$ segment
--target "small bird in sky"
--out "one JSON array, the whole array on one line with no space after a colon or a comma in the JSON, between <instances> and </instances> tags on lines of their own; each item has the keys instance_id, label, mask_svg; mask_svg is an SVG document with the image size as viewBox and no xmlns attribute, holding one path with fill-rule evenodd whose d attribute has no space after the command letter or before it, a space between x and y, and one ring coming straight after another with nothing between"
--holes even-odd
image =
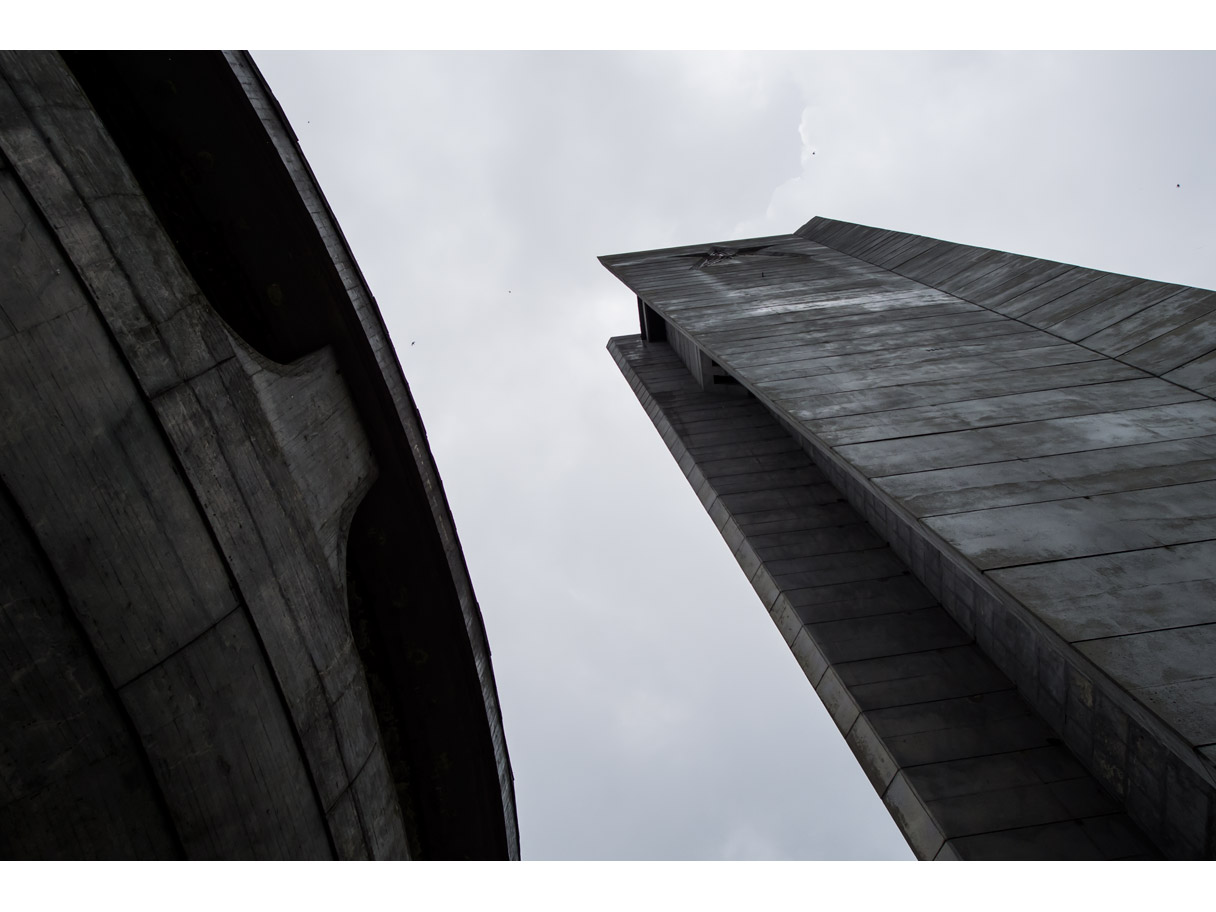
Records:
<instances>
[{"instance_id":1,"label":"small bird in sky","mask_svg":"<svg viewBox=\"0 0 1216 912\"><path fill-rule=\"evenodd\" d=\"M411 346L415 345L416 344L415 341L411 341Z\"/></svg>"}]
</instances>

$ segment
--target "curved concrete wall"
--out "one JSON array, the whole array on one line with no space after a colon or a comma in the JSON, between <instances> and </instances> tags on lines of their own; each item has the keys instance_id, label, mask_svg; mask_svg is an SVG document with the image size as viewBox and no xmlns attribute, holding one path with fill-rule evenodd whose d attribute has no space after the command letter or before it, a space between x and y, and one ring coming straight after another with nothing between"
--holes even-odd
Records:
<instances>
[{"instance_id":1,"label":"curved concrete wall","mask_svg":"<svg viewBox=\"0 0 1216 912\"><path fill-rule=\"evenodd\" d=\"M0 700L0 854L10 857L368 858L519 857L513 801L498 706L483 640L471 644L459 591L471 592L453 533L435 525L442 488L424 486L430 452L412 454L382 364L395 361L386 337L369 338L308 211L233 70L253 66L240 56L192 55L184 62L224 108L199 113L233 125L229 145L256 176L287 190L247 204L307 247L239 246L223 256L231 282L195 281L233 239L192 219L185 247L160 206L182 202L172 163L141 159L134 174L87 93L59 54L6 54L0 60L1 241L10 270L0 303L0 446L0 530L5 542L0 648L13 675ZM443 656L451 694L430 720L412 690L371 691L352 631L348 604L349 532L359 505L374 488L405 518L400 563L433 566L410 591L415 610L373 597L370 614L380 626L401 622L407 639ZM259 306L234 297L260 266L311 252L310 266L333 292L295 313L308 353L285 365L258 352L220 315ZM461 757L448 780L432 778L425 751L413 749L408 761L387 755L376 703L406 723L394 746L435 738ZM143 78L170 58L77 58L73 64L98 98L124 73ZM426 793L437 786L470 796L435 813ZM121 137L139 142L139 117L113 125ZM363 578L365 593L392 582Z\"/></svg>"}]
</instances>

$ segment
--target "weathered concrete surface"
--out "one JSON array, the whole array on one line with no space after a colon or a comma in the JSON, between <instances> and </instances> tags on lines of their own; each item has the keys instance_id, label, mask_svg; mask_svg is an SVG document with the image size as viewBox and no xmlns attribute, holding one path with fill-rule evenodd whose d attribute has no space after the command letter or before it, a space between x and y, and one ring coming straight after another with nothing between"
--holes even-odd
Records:
<instances>
[{"instance_id":1,"label":"weathered concrete surface","mask_svg":"<svg viewBox=\"0 0 1216 912\"><path fill-rule=\"evenodd\" d=\"M817 219L794 235L604 257L609 269L776 415L834 483L1097 778L1170 857L1212 857L1216 852L1216 777L1210 728L1216 658L1205 637L1216 616L1205 594L1216 573L1190 568L1191 579L1175 580L1167 573L1178 549L1202 547L1214 534L1216 408L1205 380L1214 342L1206 327L1216 305L1213 293ZM1144 585L1106 586L1090 603L1065 589L1028 587L1033 579L1079 579L1085 561L1106 569L1123 560L1144 569ZM1119 632L1093 634L1105 616Z\"/></svg>"},{"instance_id":2,"label":"weathered concrete surface","mask_svg":"<svg viewBox=\"0 0 1216 912\"><path fill-rule=\"evenodd\" d=\"M513 793L484 633L424 436L377 313L297 149L289 167L269 138L288 132L248 58L238 55L72 55L88 94L58 54L0 55L0 234L6 265L0 301L0 477L4 483L6 560L22 570L6 574L2 653L14 657L4 701L0 851L6 857L519 857ZM246 184L193 185L173 157L199 139ZM443 657L438 672L384 672L412 644ZM215 228L193 205L258 230L246 237ZM170 76L180 81L172 103L155 94ZM370 547L364 519L387 512ZM247 287L270 290L269 301L242 298ZM67 687L49 675L60 662L71 675ZM283 364L256 349L299 353ZM396 548L394 561L369 551Z\"/></svg>"},{"instance_id":3,"label":"weathered concrete surface","mask_svg":"<svg viewBox=\"0 0 1216 912\"><path fill-rule=\"evenodd\" d=\"M728 399L704 390L667 345L624 336L610 341L611 352L855 754L919 858L1111 858L1156 857L1152 846L1017 693L1016 686L985 659L974 643L761 404L752 399Z\"/></svg>"}]
</instances>

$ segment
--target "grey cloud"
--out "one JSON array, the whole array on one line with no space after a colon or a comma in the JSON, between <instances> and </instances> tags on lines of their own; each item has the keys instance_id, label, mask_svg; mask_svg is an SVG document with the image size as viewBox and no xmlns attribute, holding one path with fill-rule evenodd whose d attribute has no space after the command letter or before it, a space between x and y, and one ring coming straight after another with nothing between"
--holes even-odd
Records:
<instances>
[{"instance_id":1,"label":"grey cloud","mask_svg":"<svg viewBox=\"0 0 1216 912\"><path fill-rule=\"evenodd\" d=\"M1212 253L1215 58L1211 55L1015 54L512 54L272 55L256 58L287 112L381 306L428 430L485 616L515 771L524 858L909 857L905 845L603 347L609 335L637 331L633 299L595 260L596 254L790 231L817 214L1210 287L1216 283Z\"/></svg>"}]
</instances>

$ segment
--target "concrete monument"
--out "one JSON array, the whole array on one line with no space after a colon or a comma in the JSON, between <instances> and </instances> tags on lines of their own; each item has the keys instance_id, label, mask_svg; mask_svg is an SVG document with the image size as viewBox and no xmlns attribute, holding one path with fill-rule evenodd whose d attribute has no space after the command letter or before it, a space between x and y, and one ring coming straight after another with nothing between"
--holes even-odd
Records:
<instances>
[{"instance_id":1,"label":"concrete monument","mask_svg":"<svg viewBox=\"0 0 1216 912\"><path fill-rule=\"evenodd\" d=\"M512 777L484 627L426 437L377 308L278 105L248 54L174 52L138 54L0 53L0 417L0 649L5 675L0 697L0 858L518 858Z\"/></svg>"},{"instance_id":2,"label":"concrete monument","mask_svg":"<svg viewBox=\"0 0 1216 912\"><path fill-rule=\"evenodd\" d=\"M1212 858L1216 853L1216 339L1216 293L819 218L793 234L602 257L602 263L637 295L641 334L611 339L610 351L918 858Z\"/></svg>"}]
</instances>

